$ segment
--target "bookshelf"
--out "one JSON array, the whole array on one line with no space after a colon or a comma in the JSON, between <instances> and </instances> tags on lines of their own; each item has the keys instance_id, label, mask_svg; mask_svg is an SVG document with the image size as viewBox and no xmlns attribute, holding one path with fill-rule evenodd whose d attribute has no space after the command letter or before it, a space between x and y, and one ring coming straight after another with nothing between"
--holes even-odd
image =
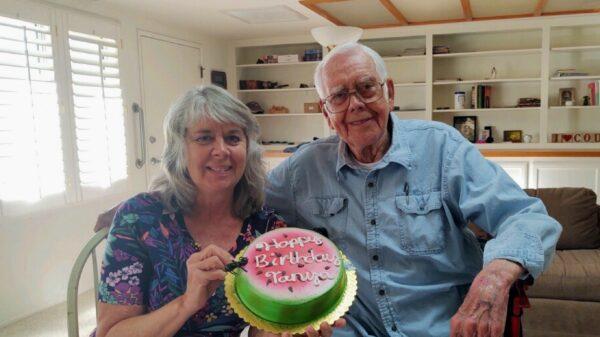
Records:
<instances>
[{"instance_id":1,"label":"bookshelf","mask_svg":"<svg viewBox=\"0 0 600 337\"><path fill-rule=\"evenodd\" d=\"M600 21L597 16L577 20L553 18L450 25L413 27L409 30L395 29L367 30L361 42L379 52L386 64L389 76L394 80L396 115L404 119L420 119L433 120L453 125L454 116L477 116L478 129L493 125L495 144L476 144L479 148L487 150L567 150L579 150L600 149L600 143L552 143L552 133L600 132L600 106L584 106L581 97L587 94L589 82L600 80ZM300 83L313 84L312 76L317 62L300 62L285 64L253 64L260 55L302 53L305 48L317 48L310 36L292 38L275 38L236 42L233 46L234 92L244 103L254 99L266 110L272 105L283 105L291 109L288 115L257 115L265 139L272 141L305 141L332 134L322 114L303 114L303 103L319 101L315 88L299 88ZM255 79L289 83L290 87L278 89L237 90L238 79ZM471 108L470 92L477 85L491 86L490 108ZM517 130L532 136L532 143L502 143L505 130ZM576 101L573 106L560 106L559 88L575 88ZM454 95L455 91L465 91L465 109L454 109ZM518 100L525 97L538 98L542 104L532 107L517 107ZM571 69L587 73L583 76L561 77L555 76L557 69ZM450 54L433 54L433 46L449 46ZM406 49L424 48L424 55L404 55ZM496 68L496 77L491 74L492 66Z\"/></svg>"}]
</instances>

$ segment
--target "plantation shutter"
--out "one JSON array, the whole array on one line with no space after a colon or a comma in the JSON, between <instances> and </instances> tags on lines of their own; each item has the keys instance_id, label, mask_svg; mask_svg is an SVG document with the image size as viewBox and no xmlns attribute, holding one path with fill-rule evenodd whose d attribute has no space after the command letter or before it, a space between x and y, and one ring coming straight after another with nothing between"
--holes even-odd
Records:
<instances>
[{"instance_id":1,"label":"plantation shutter","mask_svg":"<svg viewBox=\"0 0 600 337\"><path fill-rule=\"evenodd\" d=\"M59 108L53 56L52 37L50 26L0 16L0 201L36 201L44 197L65 191L65 183Z\"/></svg>"},{"instance_id":2,"label":"plantation shutter","mask_svg":"<svg viewBox=\"0 0 600 337\"><path fill-rule=\"evenodd\" d=\"M76 135L76 142L80 183L82 187L94 187L105 188L109 187L116 181L127 178L127 166L124 116L119 69L119 48L116 40L95 35L69 31L68 38Z\"/></svg>"}]
</instances>

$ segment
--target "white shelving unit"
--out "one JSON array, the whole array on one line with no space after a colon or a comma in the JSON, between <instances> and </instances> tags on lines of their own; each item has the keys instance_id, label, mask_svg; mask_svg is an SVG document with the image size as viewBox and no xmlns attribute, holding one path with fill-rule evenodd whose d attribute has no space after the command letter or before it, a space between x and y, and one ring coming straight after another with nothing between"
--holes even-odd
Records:
<instances>
[{"instance_id":1,"label":"white shelving unit","mask_svg":"<svg viewBox=\"0 0 600 337\"><path fill-rule=\"evenodd\" d=\"M493 79L469 80L439 80L434 82L433 85L440 85L461 84L481 84L492 83L515 82L537 82L541 81L541 78L497 78Z\"/></svg>"},{"instance_id":2,"label":"white shelving unit","mask_svg":"<svg viewBox=\"0 0 600 337\"><path fill-rule=\"evenodd\" d=\"M582 19L553 18L460 24L445 26L441 25L366 31L362 43L374 49L384 58L389 76L394 80L395 104L401 110L392 112L402 118L432 119L452 125L455 116L477 116L478 129L491 125L495 130L493 136L498 143L477 145L480 149L491 150L529 149L572 150L600 149L599 143L551 143L551 133L588 132L600 132L600 106L583 106L581 97L587 94L588 82L600 80L600 19L589 16ZM236 42L232 47L235 93L243 102L258 101L266 112L273 105L284 105L290 110L289 114L257 115L265 140L299 142L329 135L331 131L321 113L303 114L304 103L318 102L318 96L313 86L313 73L318 62L301 62L278 64L253 64L260 55L303 53L305 49L320 47L307 36L292 38L277 38ZM470 90L480 84L492 86L491 108L484 109L470 108ZM238 80L266 80L290 85L290 88L270 89L238 90ZM518 130L533 136L533 143L502 143L505 130ZM575 106L560 106L558 94L560 88L575 88L577 101ZM454 109L454 91L466 92L466 109ZM541 103L540 107L515 107L519 98L539 98ZM590 75L570 77L554 77L557 69L572 69ZM448 45L451 52L447 54L432 54L433 46ZM424 55L403 55L406 49L423 48ZM497 75L493 79L490 70L496 67ZM308 84L311 88L299 88L300 83Z\"/></svg>"},{"instance_id":3,"label":"white shelving unit","mask_svg":"<svg viewBox=\"0 0 600 337\"><path fill-rule=\"evenodd\" d=\"M553 81L559 81L586 80L593 80L600 79L600 75L590 75L586 76L572 76L552 77L551 80Z\"/></svg>"},{"instance_id":4,"label":"white shelving unit","mask_svg":"<svg viewBox=\"0 0 600 337\"><path fill-rule=\"evenodd\" d=\"M311 91L315 91L317 90L313 87L308 87L310 88L290 88L270 89L249 89L239 90L240 93L261 92L275 93L280 92L292 92Z\"/></svg>"},{"instance_id":5,"label":"white shelving unit","mask_svg":"<svg viewBox=\"0 0 600 337\"><path fill-rule=\"evenodd\" d=\"M443 54L434 54L433 57L436 58L464 57L468 57L489 56L508 55L527 54L541 54L542 50L538 48L532 49L523 49L501 50L480 51L472 52L462 52Z\"/></svg>"},{"instance_id":6,"label":"white shelving unit","mask_svg":"<svg viewBox=\"0 0 600 337\"><path fill-rule=\"evenodd\" d=\"M432 111L435 113L458 113L481 112L489 112L491 113L509 111L539 111L542 107L508 107L506 108L486 108L478 109L474 108L466 109L439 109Z\"/></svg>"},{"instance_id":7,"label":"white shelving unit","mask_svg":"<svg viewBox=\"0 0 600 337\"><path fill-rule=\"evenodd\" d=\"M598 105L594 105L596 106L550 106L549 109L554 110L575 110L582 109L599 110L600 112L600 106Z\"/></svg>"}]
</instances>

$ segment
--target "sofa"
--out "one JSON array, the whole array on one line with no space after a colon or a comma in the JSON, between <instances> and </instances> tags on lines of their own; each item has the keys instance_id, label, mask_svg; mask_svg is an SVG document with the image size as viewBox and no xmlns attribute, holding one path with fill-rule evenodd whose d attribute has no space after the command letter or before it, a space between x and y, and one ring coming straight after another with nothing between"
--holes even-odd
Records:
<instances>
[{"instance_id":1,"label":"sofa","mask_svg":"<svg viewBox=\"0 0 600 337\"><path fill-rule=\"evenodd\" d=\"M530 195L540 198L551 216L561 223L563 231L557 245L556 254L548 270L543 273L527 291L531 307L525 310L523 322L525 337L600 337L600 207L597 203L597 196L592 190L581 188L546 188L534 190L524 190Z\"/></svg>"}]
</instances>

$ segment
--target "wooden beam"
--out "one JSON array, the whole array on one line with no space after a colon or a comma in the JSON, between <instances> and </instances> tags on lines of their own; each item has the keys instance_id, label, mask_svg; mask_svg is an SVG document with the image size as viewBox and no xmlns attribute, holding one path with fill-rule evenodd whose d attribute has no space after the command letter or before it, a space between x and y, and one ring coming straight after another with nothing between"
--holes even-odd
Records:
<instances>
[{"instance_id":1,"label":"wooden beam","mask_svg":"<svg viewBox=\"0 0 600 337\"><path fill-rule=\"evenodd\" d=\"M310 4L315 4L328 3L332 3L341 2L352 1L350 0L303 0L299 2L303 3L302 2Z\"/></svg>"},{"instance_id":2,"label":"wooden beam","mask_svg":"<svg viewBox=\"0 0 600 337\"><path fill-rule=\"evenodd\" d=\"M391 0L379 0L382 5L394 16L400 25L406 25L410 24L408 22L404 16L391 2Z\"/></svg>"},{"instance_id":3,"label":"wooden beam","mask_svg":"<svg viewBox=\"0 0 600 337\"><path fill-rule=\"evenodd\" d=\"M600 8L596 9L578 10L561 11L557 12L547 12L542 14L542 16L546 16L563 15L582 14L587 14L600 13Z\"/></svg>"},{"instance_id":4,"label":"wooden beam","mask_svg":"<svg viewBox=\"0 0 600 337\"><path fill-rule=\"evenodd\" d=\"M549 0L538 0L533 15L536 16L541 16L544 8L548 1Z\"/></svg>"},{"instance_id":5,"label":"wooden beam","mask_svg":"<svg viewBox=\"0 0 600 337\"><path fill-rule=\"evenodd\" d=\"M463 11L464 16L466 20L472 20L473 18L470 2L470 0L461 0L461 4Z\"/></svg>"},{"instance_id":6,"label":"wooden beam","mask_svg":"<svg viewBox=\"0 0 600 337\"><path fill-rule=\"evenodd\" d=\"M314 12L319 15L328 20L336 25L341 26L345 26L345 24L325 10L317 6L316 1L312 0L303 0L298 2L300 2L300 3Z\"/></svg>"}]
</instances>

